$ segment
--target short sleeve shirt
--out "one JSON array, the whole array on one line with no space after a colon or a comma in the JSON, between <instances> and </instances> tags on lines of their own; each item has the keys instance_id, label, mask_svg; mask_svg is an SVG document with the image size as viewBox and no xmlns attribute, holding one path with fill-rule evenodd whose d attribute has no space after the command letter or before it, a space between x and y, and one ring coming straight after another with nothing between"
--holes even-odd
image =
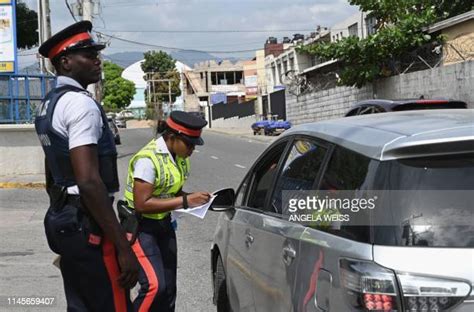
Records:
<instances>
[{"instance_id":1,"label":"short sleeve shirt","mask_svg":"<svg viewBox=\"0 0 474 312\"><path fill-rule=\"evenodd\" d=\"M69 140L69 148L70 150L76 147L93 144L97 144L102 134L103 123L101 113L96 103L89 93L78 82L71 78L64 76L57 76L57 88L66 85L71 85L82 89L85 91L77 92L71 91L64 94L57 102L53 115L52 126L57 132ZM79 190L77 186L72 186L68 188L68 194L79 194Z\"/></svg>"},{"instance_id":2,"label":"short sleeve shirt","mask_svg":"<svg viewBox=\"0 0 474 312\"><path fill-rule=\"evenodd\" d=\"M89 93L84 88L84 92L68 92L61 97L58 102L54 111L52 124L54 129L69 140L69 148L70 150L76 147L91 144L97 144L102 134L103 123L101 113L96 103ZM65 85L71 85L83 89L78 82L71 78L60 75L57 79L57 87Z\"/></svg>"}]
</instances>

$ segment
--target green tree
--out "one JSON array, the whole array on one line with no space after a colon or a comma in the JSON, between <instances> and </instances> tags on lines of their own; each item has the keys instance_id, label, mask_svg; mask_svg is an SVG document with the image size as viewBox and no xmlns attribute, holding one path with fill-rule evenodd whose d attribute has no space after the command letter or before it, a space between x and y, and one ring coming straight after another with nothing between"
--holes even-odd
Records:
<instances>
[{"instance_id":1,"label":"green tree","mask_svg":"<svg viewBox=\"0 0 474 312\"><path fill-rule=\"evenodd\" d=\"M149 51L143 54L145 59L141 66L142 69L145 73L144 80L149 81L150 91L150 99L146 95L147 103L147 118L153 118L154 105L157 103L169 102L169 83L165 81L161 82L155 80L170 79L171 81L171 101L174 102L177 97L181 95L181 90L179 86L180 82L180 75L175 66L175 61L168 53L161 51ZM159 113L160 116L162 114L161 109Z\"/></svg>"},{"instance_id":2,"label":"green tree","mask_svg":"<svg viewBox=\"0 0 474 312\"><path fill-rule=\"evenodd\" d=\"M125 108L128 104L129 105L134 96L135 92L135 84L132 82L121 77L122 71L123 73L123 68L109 61L104 61L104 94L103 98L104 106L107 111L118 111Z\"/></svg>"},{"instance_id":3,"label":"green tree","mask_svg":"<svg viewBox=\"0 0 474 312\"><path fill-rule=\"evenodd\" d=\"M149 51L144 53L144 61L141 65L142 70L146 73L151 72L166 72L175 70L175 61L170 55L165 52L161 51Z\"/></svg>"},{"instance_id":4,"label":"green tree","mask_svg":"<svg viewBox=\"0 0 474 312\"><path fill-rule=\"evenodd\" d=\"M324 61L337 59L341 68L340 79L340 84L361 87L379 77L389 74L389 64L406 53L414 50L425 44L432 42L440 42L444 39L440 36L431 36L423 31L424 27L443 19L460 14L474 8L471 0L457 0L453 1L437 0L349 0L350 5L358 5L362 11L368 12L377 19L376 33L363 39L352 36L343 39L337 42L319 43L311 45L298 47L298 51L318 56Z\"/></svg>"},{"instance_id":5,"label":"green tree","mask_svg":"<svg viewBox=\"0 0 474 312\"><path fill-rule=\"evenodd\" d=\"M109 61L104 61L103 66L104 74L106 82L107 81L113 80L120 77L124 69L120 66L116 64Z\"/></svg>"},{"instance_id":6,"label":"green tree","mask_svg":"<svg viewBox=\"0 0 474 312\"><path fill-rule=\"evenodd\" d=\"M16 16L17 38L17 47L20 49L28 49L33 47L38 44L38 17L36 12L28 8L28 7L23 1L17 0L16 3Z\"/></svg>"}]
</instances>

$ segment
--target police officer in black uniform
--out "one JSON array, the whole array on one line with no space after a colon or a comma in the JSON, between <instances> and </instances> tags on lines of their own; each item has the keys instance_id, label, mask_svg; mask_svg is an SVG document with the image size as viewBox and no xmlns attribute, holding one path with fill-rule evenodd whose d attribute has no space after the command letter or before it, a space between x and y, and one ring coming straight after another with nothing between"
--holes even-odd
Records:
<instances>
[{"instance_id":1,"label":"police officer in black uniform","mask_svg":"<svg viewBox=\"0 0 474 312\"><path fill-rule=\"evenodd\" d=\"M112 208L113 196L119 189L119 183L117 175L117 154L112 133L108 127L107 118L100 104L96 102L86 90L88 85L99 81L101 74L101 62L97 54L106 46L94 42L91 36L92 23L83 20L68 27L47 40L39 49L41 55L51 60L57 72L57 85L46 97L38 111L35 123L35 127L46 156L47 191L50 197L51 205L45 217L44 224L49 247L61 256L60 265L67 302L68 311L132 311L128 290L137 283L139 265Z\"/></svg>"}]
</instances>

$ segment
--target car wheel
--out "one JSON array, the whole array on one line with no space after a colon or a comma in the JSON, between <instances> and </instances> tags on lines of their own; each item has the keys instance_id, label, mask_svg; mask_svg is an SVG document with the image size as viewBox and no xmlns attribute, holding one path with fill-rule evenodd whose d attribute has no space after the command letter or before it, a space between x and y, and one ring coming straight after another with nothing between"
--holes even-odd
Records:
<instances>
[{"instance_id":1,"label":"car wheel","mask_svg":"<svg viewBox=\"0 0 474 312\"><path fill-rule=\"evenodd\" d=\"M121 140L119 136L118 135L115 139L115 144L117 145L121 145Z\"/></svg>"},{"instance_id":2,"label":"car wheel","mask_svg":"<svg viewBox=\"0 0 474 312\"><path fill-rule=\"evenodd\" d=\"M217 312L232 312L228 298L226 283L226 277L222 260L220 254L217 259L216 268L214 275L214 293L215 303L217 308Z\"/></svg>"}]
</instances>

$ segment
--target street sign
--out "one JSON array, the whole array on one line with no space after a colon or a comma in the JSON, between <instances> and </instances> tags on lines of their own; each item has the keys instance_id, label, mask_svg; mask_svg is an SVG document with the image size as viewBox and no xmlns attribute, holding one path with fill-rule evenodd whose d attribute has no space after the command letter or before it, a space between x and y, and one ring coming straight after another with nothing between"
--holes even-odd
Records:
<instances>
[{"instance_id":1,"label":"street sign","mask_svg":"<svg viewBox=\"0 0 474 312\"><path fill-rule=\"evenodd\" d=\"M0 73L16 73L17 69L17 60L16 37L16 26L15 5L15 1L9 0L0 0Z\"/></svg>"}]
</instances>

